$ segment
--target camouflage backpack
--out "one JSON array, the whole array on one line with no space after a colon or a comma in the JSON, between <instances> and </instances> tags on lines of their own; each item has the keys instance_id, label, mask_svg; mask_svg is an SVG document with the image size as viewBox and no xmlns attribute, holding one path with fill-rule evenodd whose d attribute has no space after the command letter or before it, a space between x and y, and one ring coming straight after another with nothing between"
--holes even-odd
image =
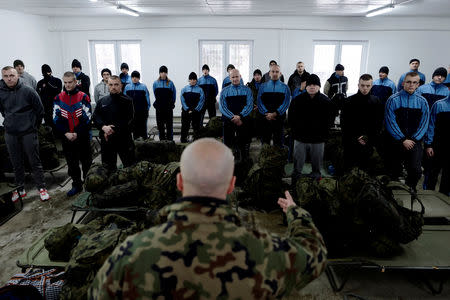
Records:
<instances>
[{"instance_id":1,"label":"camouflage backpack","mask_svg":"<svg viewBox=\"0 0 450 300\"><path fill-rule=\"evenodd\" d=\"M85 190L92 193L96 192L100 192L105 189L108 185L108 178L109 178L107 169L101 164L99 163L95 163L93 164L92 164L86 176L84 184Z\"/></svg>"},{"instance_id":2,"label":"camouflage backpack","mask_svg":"<svg viewBox=\"0 0 450 300\"><path fill-rule=\"evenodd\" d=\"M114 207L135 206L139 204L140 188L139 184L136 180L132 180L124 183L111 186L100 193L92 193L91 204L96 207L101 208Z\"/></svg>"},{"instance_id":3,"label":"camouflage backpack","mask_svg":"<svg viewBox=\"0 0 450 300\"><path fill-rule=\"evenodd\" d=\"M211 118L205 126L206 127L200 127L196 132L195 131L193 136L194 140L198 140L197 139L209 137L214 138L218 138L223 136L223 123L220 116L216 116Z\"/></svg>"},{"instance_id":4,"label":"camouflage backpack","mask_svg":"<svg viewBox=\"0 0 450 300\"><path fill-rule=\"evenodd\" d=\"M69 261L70 257L70 253L73 248L77 245L79 237L81 236L81 232L72 224L70 223L63 226L57 228L45 239L44 244L45 248L49 253L49 258L53 261Z\"/></svg>"},{"instance_id":5,"label":"camouflage backpack","mask_svg":"<svg viewBox=\"0 0 450 300\"><path fill-rule=\"evenodd\" d=\"M179 161L179 150L176 145L174 141L160 141L146 140L141 142L136 142L135 145L136 159L139 161L145 160L153 163L162 164L166 164L172 161Z\"/></svg>"}]
</instances>

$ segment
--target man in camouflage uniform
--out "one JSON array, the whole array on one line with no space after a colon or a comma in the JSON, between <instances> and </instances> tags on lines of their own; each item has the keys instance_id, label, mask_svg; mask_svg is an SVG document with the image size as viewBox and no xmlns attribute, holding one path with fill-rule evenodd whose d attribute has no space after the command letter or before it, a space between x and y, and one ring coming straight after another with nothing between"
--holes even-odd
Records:
<instances>
[{"instance_id":1,"label":"man in camouflage uniform","mask_svg":"<svg viewBox=\"0 0 450 300\"><path fill-rule=\"evenodd\" d=\"M233 156L230 150L219 142L212 139L201 139L187 146L181 157L181 172L177 176L177 186L184 196L176 202L162 209L159 217L167 217L167 222L130 237L117 247L98 272L89 292L89 299L140 299L163 298L228 299L279 298L287 296L319 276L325 267L326 251L322 237L313 223L310 214L295 204L287 191L286 198L278 198L278 203L286 214L288 223L288 236L284 238L264 231L250 230L240 226L238 217L226 201L226 195L233 191L235 180L233 173Z\"/></svg>"}]
</instances>

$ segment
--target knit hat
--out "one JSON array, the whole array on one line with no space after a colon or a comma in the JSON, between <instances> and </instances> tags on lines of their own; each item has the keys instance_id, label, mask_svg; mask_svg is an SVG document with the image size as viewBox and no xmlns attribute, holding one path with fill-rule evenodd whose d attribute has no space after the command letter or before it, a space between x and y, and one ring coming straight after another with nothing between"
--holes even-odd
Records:
<instances>
[{"instance_id":1,"label":"knit hat","mask_svg":"<svg viewBox=\"0 0 450 300\"><path fill-rule=\"evenodd\" d=\"M77 67L81 69L82 69L81 63L76 59L75 58L72 62L72 68Z\"/></svg>"},{"instance_id":2,"label":"knit hat","mask_svg":"<svg viewBox=\"0 0 450 300\"><path fill-rule=\"evenodd\" d=\"M159 69L159 73L168 73L168 68L167 67L163 65L163 67L162 65Z\"/></svg>"},{"instance_id":3,"label":"knit hat","mask_svg":"<svg viewBox=\"0 0 450 300\"><path fill-rule=\"evenodd\" d=\"M262 73L260 69L256 69L255 71L254 69L253 76L255 76L256 74L260 74L258 75L262 76Z\"/></svg>"},{"instance_id":4,"label":"knit hat","mask_svg":"<svg viewBox=\"0 0 450 300\"><path fill-rule=\"evenodd\" d=\"M344 71L344 66L341 64L337 64L335 68L335 71Z\"/></svg>"},{"instance_id":5,"label":"knit hat","mask_svg":"<svg viewBox=\"0 0 450 300\"><path fill-rule=\"evenodd\" d=\"M197 80L197 74L195 72L191 72L189 75L188 79L191 80Z\"/></svg>"},{"instance_id":6,"label":"knit hat","mask_svg":"<svg viewBox=\"0 0 450 300\"><path fill-rule=\"evenodd\" d=\"M410 60L409 64L411 64L413 62L418 62L420 65L420 60L416 58L414 58Z\"/></svg>"},{"instance_id":7,"label":"knit hat","mask_svg":"<svg viewBox=\"0 0 450 300\"><path fill-rule=\"evenodd\" d=\"M321 86L320 79L316 74L311 74L307 80L306 82L306 86L313 85L318 85L319 87Z\"/></svg>"},{"instance_id":8,"label":"knit hat","mask_svg":"<svg viewBox=\"0 0 450 300\"><path fill-rule=\"evenodd\" d=\"M14 61L13 64L14 68L15 68L20 65L24 67L25 67L23 61L22 61L18 59Z\"/></svg>"},{"instance_id":9,"label":"knit hat","mask_svg":"<svg viewBox=\"0 0 450 300\"><path fill-rule=\"evenodd\" d=\"M432 78L436 76L440 76L439 75L445 78L447 77L447 71L444 67L440 67L438 68L433 72L432 77Z\"/></svg>"},{"instance_id":10,"label":"knit hat","mask_svg":"<svg viewBox=\"0 0 450 300\"><path fill-rule=\"evenodd\" d=\"M382 66L379 71L379 73L382 73L389 74L389 68L386 66Z\"/></svg>"},{"instance_id":11,"label":"knit hat","mask_svg":"<svg viewBox=\"0 0 450 300\"><path fill-rule=\"evenodd\" d=\"M111 70L107 68L105 68L101 70L101 74L100 74L102 77L103 73L107 72L108 74L109 72L110 77L112 75Z\"/></svg>"},{"instance_id":12,"label":"knit hat","mask_svg":"<svg viewBox=\"0 0 450 300\"><path fill-rule=\"evenodd\" d=\"M45 76L48 74L46 73L51 73L52 71L50 66L46 64L43 64L41 67L42 75Z\"/></svg>"},{"instance_id":13,"label":"knit hat","mask_svg":"<svg viewBox=\"0 0 450 300\"><path fill-rule=\"evenodd\" d=\"M131 73L131 77L133 78L136 77L134 78L139 78L140 80L140 73L138 71L134 71Z\"/></svg>"},{"instance_id":14,"label":"knit hat","mask_svg":"<svg viewBox=\"0 0 450 300\"><path fill-rule=\"evenodd\" d=\"M120 70L125 69L129 70L129 67L127 63L122 63L120 67Z\"/></svg>"},{"instance_id":15,"label":"knit hat","mask_svg":"<svg viewBox=\"0 0 450 300\"><path fill-rule=\"evenodd\" d=\"M208 65L206 64L204 64L202 68L202 72L203 70L207 70L210 71L210 69Z\"/></svg>"}]
</instances>

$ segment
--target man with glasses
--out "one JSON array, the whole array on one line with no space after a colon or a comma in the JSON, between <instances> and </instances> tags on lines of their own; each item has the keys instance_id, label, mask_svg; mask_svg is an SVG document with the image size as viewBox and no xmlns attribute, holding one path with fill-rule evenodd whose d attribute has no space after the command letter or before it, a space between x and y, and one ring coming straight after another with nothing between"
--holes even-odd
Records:
<instances>
[{"instance_id":1,"label":"man with glasses","mask_svg":"<svg viewBox=\"0 0 450 300\"><path fill-rule=\"evenodd\" d=\"M428 128L429 116L429 108L426 99L415 92L420 82L420 77L418 73L414 72L406 74L402 85L403 89L389 98L385 107L385 124L388 134L388 146L386 158L386 164L389 174L394 178L398 178L402 172L402 163L404 163L407 171L406 183L410 188L412 193L416 194L416 186L422 174L421 164L422 156L422 140Z\"/></svg>"}]
</instances>

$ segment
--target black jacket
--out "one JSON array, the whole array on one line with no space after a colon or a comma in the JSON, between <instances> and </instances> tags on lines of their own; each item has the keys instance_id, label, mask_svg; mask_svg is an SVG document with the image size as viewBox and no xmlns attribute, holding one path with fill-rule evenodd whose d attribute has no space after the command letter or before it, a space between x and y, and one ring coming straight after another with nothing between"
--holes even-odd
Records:
<instances>
[{"instance_id":1,"label":"black jacket","mask_svg":"<svg viewBox=\"0 0 450 300\"><path fill-rule=\"evenodd\" d=\"M24 85L20 77L17 84L14 88L10 89L2 79L0 82L0 112L4 118L4 125L6 133L17 136L22 136L32 132L36 132L42 121L44 114L44 109L38 94L34 89L28 86Z\"/></svg>"},{"instance_id":2,"label":"black jacket","mask_svg":"<svg viewBox=\"0 0 450 300\"><path fill-rule=\"evenodd\" d=\"M292 131L293 138L303 143L321 143L326 141L329 133L329 129L332 127L336 114L336 108L327 96L318 92L312 99L307 92L305 92L292 99L288 113L288 123Z\"/></svg>"},{"instance_id":3,"label":"black jacket","mask_svg":"<svg viewBox=\"0 0 450 300\"><path fill-rule=\"evenodd\" d=\"M382 128L384 116L384 107L380 99L372 94L362 95L358 90L358 93L347 98L344 103L341 118L341 123L343 134L344 144L349 145L356 144L359 137L363 136L367 144L373 146L380 136Z\"/></svg>"},{"instance_id":4,"label":"black jacket","mask_svg":"<svg viewBox=\"0 0 450 300\"><path fill-rule=\"evenodd\" d=\"M77 77L77 85L78 89L88 95L90 99L90 80L89 76L88 76L82 72Z\"/></svg>"},{"instance_id":5,"label":"black jacket","mask_svg":"<svg viewBox=\"0 0 450 300\"><path fill-rule=\"evenodd\" d=\"M95 126L101 131L104 125L114 125L113 131L117 134L130 134L131 130L130 127L134 117L134 113L133 100L129 97L121 93L119 94L111 94L100 99L96 106L93 116L93 121ZM99 136L103 136L102 134Z\"/></svg>"},{"instance_id":6,"label":"black jacket","mask_svg":"<svg viewBox=\"0 0 450 300\"><path fill-rule=\"evenodd\" d=\"M53 125L52 119L53 111L53 103L55 98L62 90L62 81L58 78L51 76L46 76L41 80L37 84L36 90L40 97L42 103L44 107L45 116L45 120L48 125Z\"/></svg>"},{"instance_id":7,"label":"black jacket","mask_svg":"<svg viewBox=\"0 0 450 300\"><path fill-rule=\"evenodd\" d=\"M310 75L310 73L306 72L306 70L304 71L302 75L299 75L297 70L295 70L291 76L290 76L288 81L288 85L291 91L291 95L293 93L296 88L301 86L301 82L303 82L307 80Z\"/></svg>"}]
</instances>

